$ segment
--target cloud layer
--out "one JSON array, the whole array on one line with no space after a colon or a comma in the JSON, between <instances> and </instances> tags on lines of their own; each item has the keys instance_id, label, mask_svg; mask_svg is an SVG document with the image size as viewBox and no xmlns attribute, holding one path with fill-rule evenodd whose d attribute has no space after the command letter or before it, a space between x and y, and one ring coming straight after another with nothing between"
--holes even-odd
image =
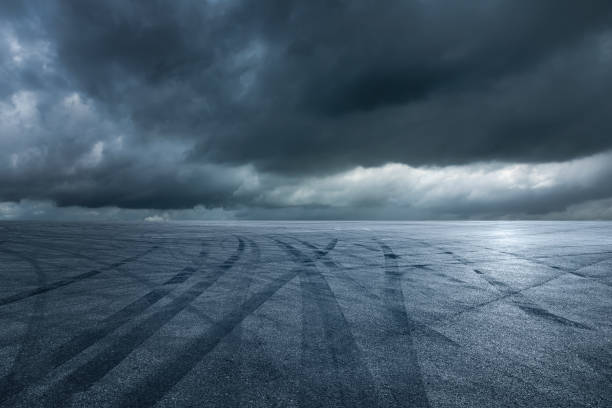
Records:
<instances>
[{"instance_id":1,"label":"cloud layer","mask_svg":"<svg viewBox=\"0 0 612 408\"><path fill-rule=\"evenodd\" d=\"M612 195L609 185L612 139L612 4L608 1L477 1L452 3L437 1L261 1L31 1L2 1L0 16L0 201L16 215L15 203L24 202L23 214L33 214L27 208L118 208L141 217L194 215L194 208L216 208L231 217L421 218L562 217L571 210L605 219L605 204Z\"/></svg>"}]
</instances>

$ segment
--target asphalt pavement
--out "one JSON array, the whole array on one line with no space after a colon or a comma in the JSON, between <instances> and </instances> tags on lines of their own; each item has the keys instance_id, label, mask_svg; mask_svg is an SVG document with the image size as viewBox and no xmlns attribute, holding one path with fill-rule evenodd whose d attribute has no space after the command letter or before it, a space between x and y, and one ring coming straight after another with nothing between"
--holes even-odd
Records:
<instances>
[{"instance_id":1,"label":"asphalt pavement","mask_svg":"<svg viewBox=\"0 0 612 408\"><path fill-rule=\"evenodd\" d=\"M303 222L77 223L1 222L0 227L0 407L580 407L612 407L612 222Z\"/></svg>"}]
</instances>

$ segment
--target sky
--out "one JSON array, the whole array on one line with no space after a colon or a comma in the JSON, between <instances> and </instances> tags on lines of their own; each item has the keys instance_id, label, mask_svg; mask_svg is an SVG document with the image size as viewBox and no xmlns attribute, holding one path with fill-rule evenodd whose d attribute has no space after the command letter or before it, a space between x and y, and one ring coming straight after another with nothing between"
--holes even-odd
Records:
<instances>
[{"instance_id":1,"label":"sky","mask_svg":"<svg viewBox=\"0 0 612 408\"><path fill-rule=\"evenodd\" d=\"M421 0L354 1L230 0L166 1L92 0L3 0L0 4L0 219L125 220L252 219L612 219L612 2L608 0L485 0L463 1Z\"/></svg>"}]
</instances>

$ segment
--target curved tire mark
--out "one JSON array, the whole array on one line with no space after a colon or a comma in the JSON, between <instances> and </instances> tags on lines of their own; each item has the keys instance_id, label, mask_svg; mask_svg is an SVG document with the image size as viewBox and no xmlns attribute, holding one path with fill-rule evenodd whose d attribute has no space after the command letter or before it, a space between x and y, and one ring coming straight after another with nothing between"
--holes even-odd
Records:
<instances>
[{"instance_id":1,"label":"curved tire mark","mask_svg":"<svg viewBox=\"0 0 612 408\"><path fill-rule=\"evenodd\" d=\"M480 309L493 303L510 298L515 305L521 310L532 317L548 320L550 322L558 324L586 330L593 330L588 325L568 319L550 312L536 303L528 299L523 293L524 291L541 286L566 274L573 274L579 276L578 270L596 263L605 261L605 259L583 266L571 271L565 270L559 274L523 288L519 289L510 286L503 282L496 279L485 272L478 269L470 269L497 291L501 295L494 298L465 308L454 314L435 320L436 321L448 321L469 312ZM420 244L441 250L446 254L450 255L460 263L466 266L470 267L472 262L453 252L428 243L424 241L418 241ZM557 270L560 268L529 258L523 257L511 252L495 250L487 247L481 247L484 249L512 256L525 261L541 265Z\"/></svg>"},{"instance_id":2,"label":"curved tire mark","mask_svg":"<svg viewBox=\"0 0 612 408\"><path fill-rule=\"evenodd\" d=\"M168 304L145 319L127 333L121 336L110 345L101 351L93 358L62 379L48 394L52 401L67 401L74 393L86 391L120 363L133 351L159 330L168 322L189 305L207 289L211 286L230 268L238 261L245 247L244 239L238 238L239 244L236 252L220 265L212 270L198 282L193 285L185 292L175 298Z\"/></svg>"},{"instance_id":3,"label":"curved tire mark","mask_svg":"<svg viewBox=\"0 0 612 408\"><path fill-rule=\"evenodd\" d=\"M269 299L283 287L296 277L303 271L303 267L299 266L274 278L266 285L251 296L243 303L235 308L221 320L213 324L206 334L190 342L183 353L165 361L155 374L149 377L136 388L125 394L121 401L117 403L116 407L128 408L136 406L143 407L150 407L156 404L227 336L231 333L249 316L254 313Z\"/></svg>"},{"instance_id":4,"label":"curved tire mark","mask_svg":"<svg viewBox=\"0 0 612 408\"><path fill-rule=\"evenodd\" d=\"M393 361L388 361L388 375L392 378L389 382L390 390L397 403L401 405L409 401L411 406L424 407L430 406L423 380L421 371L411 333L418 327L408 315L405 308L405 300L402 288L402 278L403 274L399 269L397 263L397 256L388 245L379 241L384 257L384 278L383 301L390 314L388 322L388 336L400 336L405 355L403 362Z\"/></svg>"},{"instance_id":5,"label":"curved tire mark","mask_svg":"<svg viewBox=\"0 0 612 408\"><path fill-rule=\"evenodd\" d=\"M8 373L0 379L0 403L2 403L13 390L13 386L17 381L23 369L31 364L42 351L41 339L45 336L42 328L45 312L45 296L36 299L33 305L27 328L23 336L16 356ZM46 284L46 275L36 260L33 258L26 257L18 252L2 248L0 251L10 254L29 263L35 271L39 286Z\"/></svg>"},{"instance_id":6,"label":"curved tire mark","mask_svg":"<svg viewBox=\"0 0 612 408\"><path fill-rule=\"evenodd\" d=\"M510 298L513 304L517 306L520 310L533 317L543 319L553 323L588 330L593 330L589 326L563 317L555 314L549 311L527 298L522 292L528 288L517 289L499 280L480 270L472 269L477 274L502 295L490 301L476 307L466 309L466 311L473 310L500 300ZM462 258L449 250L447 253L458 259ZM530 288L541 286L542 282L529 287ZM528 261L532 261L526 258L520 258Z\"/></svg>"},{"instance_id":7,"label":"curved tire mark","mask_svg":"<svg viewBox=\"0 0 612 408\"><path fill-rule=\"evenodd\" d=\"M180 284L184 282L196 272L198 268L188 266L162 283L162 287L156 288L99 322L95 326L76 335L55 349L44 354L40 353L34 353L30 349L29 354L38 354L37 362L22 366L17 371L0 379L0 403L13 398L23 390L42 379L53 370L70 360L97 342L142 313L166 296Z\"/></svg>"},{"instance_id":8,"label":"curved tire mark","mask_svg":"<svg viewBox=\"0 0 612 408\"><path fill-rule=\"evenodd\" d=\"M244 393L243 364L248 351L243 346L243 327L239 323L224 340L224 347L217 350L216 358L211 362L212 366L207 366L211 371L224 373L224 381L220 383L215 383L213 395L223 396L223 407L239 407L244 405L242 400ZM253 275L259 267L261 256L259 246L253 239L245 238L248 244L249 252L248 267L240 269L239 278L231 287L231 294L228 298L231 305L241 304L248 300L248 293L253 281ZM207 320L210 324L214 324L216 320ZM193 357L197 359L198 355Z\"/></svg>"},{"instance_id":9,"label":"curved tire mark","mask_svg":"<svg viewBox=\"0 0 612 408\"><path fill-rule=\"evenodd\" d=\"M54 290L97 275L103 272L117 268L134 261L145 256L158 248L158 246L154 246L140 254L135 256L126 258L122 260L109 265L103 268L92 270L53 282L49 284L39 286L39 287L31 290L25 291L0 299L0 306L2 306L13 303L35 296Z\"/></svg>"},{"instance_id":10,"label":"curved tire mark","mask_svg":"<svg viewBox=\"0 0 612 408\"><path fill-rule=\"evenodd\" d=\"M348 283L369 299L378 303L382 303L382 297L375 293L369 288L364 285L347 273L345 268L327 257L327 254L321 257L324 265L334 272L335 277ZM415 330L422 334L427 336L434 341L451 345L459 348L459 344L438 331L420 322L413 321L413 325L412 330ZM430 270L429 265L419 264L409 265L409 268ZM310 248L319 249L311 244L307 246L305 241L297 240ZM452 281L453 278L443 274L439 275ZM394 254L389 257L394 259L398 257ZM386 302L381 306L386 308Z\"/></svg>"},{"instance_id":11,"label":"curved tire mark","mask_svg":"<svg viewBox=\"0 0 612 408\"><path fill-rule=\"evenodd\" d=\"M293 246L281 241L276 242L304 266L300 278L303 306L303 318L301 378L304 382L300 389L300 403L304 406L315 399L325 406L366 407L378 406L377 393L374 380L363 358L339 303L326 279L316 268L315 261L327 255L335 246L338 240L334 238L322 251L312 245L305 245L315 249L315 258L310 258Z\"/></svg>"},{"instance_id":12,"label":"curved tire mark","mask_svg":"<svg viewBox=\"0 0 612 408\"><path fill-rule=\"evenodd\" d=\"M378 302L381 299L379 295L375 293L369 288L358 281L346 271L347 268L340 265L335 261L331 259L327 256L327 252L324 256L320 256L321 253L318 247L308 242L294 238L297 241L301 243L305 246L315 251L315 260L323 263L326 267L335 272L334 276L338 279L348 283L371 300Z\"/></svg>"}]
</instances>

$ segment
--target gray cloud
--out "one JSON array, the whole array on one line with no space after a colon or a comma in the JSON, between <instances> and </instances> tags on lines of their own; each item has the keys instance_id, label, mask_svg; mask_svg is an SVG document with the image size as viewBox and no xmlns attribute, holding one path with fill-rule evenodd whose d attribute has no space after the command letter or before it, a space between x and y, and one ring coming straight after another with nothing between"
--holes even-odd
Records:
<instances>
[{"instance_id":1,"label":"gray cloud","mask_svg":"<svg viewBox=\"0 0 612 408\"><path fill-rule=\"evenodd\" d=\"M569 179L577 175L559 172L554 187L536 192L515 192L494 177L493 167L518 163L536 166L540 163L562 162L584 175L589 167L571 167L572 160L596 155L612 148L612 22L612 4L608 1L575 2L570 0L529 2L501 1L443 2L299 1L35 1L21 2L7 1L0 4L3 26L0 44L0 201L32 200L66 206L173 210L199 206L230 208L239 216L280 216L363 217L383 213L390 217L473 217L559 213L588 200L603 200L612 195L603 178L591 180L588 188ZM273 196L289 186L320 186L361 166L382 169L386 163L402 163L413 169L434 168L448 180L460 173L468 181L477 167L491 173L491 186L482 178L482 192L495 191L505 200L461 200L433 202L418 208L416 195L398 197L373 188L368 195L356 185L343 197L327 200L321 193L308 202L286 202L287 195ZM453 187L442 178L430 189Z\"/></svg>"}]
</instances>

